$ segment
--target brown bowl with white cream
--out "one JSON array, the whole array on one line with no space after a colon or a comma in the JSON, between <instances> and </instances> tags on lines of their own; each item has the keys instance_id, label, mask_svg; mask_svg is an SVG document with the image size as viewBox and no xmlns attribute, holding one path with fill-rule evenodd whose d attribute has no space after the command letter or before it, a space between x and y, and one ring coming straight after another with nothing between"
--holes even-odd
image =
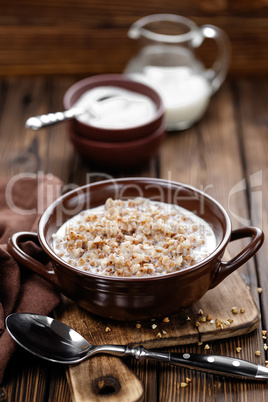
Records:
<instances>
[{"instance_id":1,"label":"brown bowl with white cream","mask_svg":"<svg viewBox=\"0 0 268 402\"><path fill-rule=\"evenodd\" d=\"M74 107L85 112L77 115L76 119L69 122L70 128L75 135L83 137L90 140L109 143L114 142L119 142L121 143L136 140L150 135L159 129L164 124L164 107L162 99L158 93L152 88L144 84L136 82L122 74L107 74L88 77L72 85L66 92L63 100L64 106L67 110Z\"/></svg>"},{"instance_id":2,"label":"brown bowl with white cream","mask_svg":"<svg viewBox=\"0 0 268 402\"><path fill-rule=\"evenodd\" d=\"M149 178L127 178L103 181L81 187L59 198L44 212L40 219L37 233L20 232L14 235L9 241L8 247L11 254L21 263L38 274L86 310L101 316L118 320L140 320L174 314L198 301L208 290L218 285L225 277L238 268L254 255L263 243L263 233L258 227L246 227L232 231L229 217L223 207L211 197L196 189L182 184L165 180ZM20 249L20 242L27 239L39 242L53 264L53 270L49 270ZM252 238L250 242L237 256L226 262L221 260L228 242L246 237Z\"/></svg>"}]
</instances>

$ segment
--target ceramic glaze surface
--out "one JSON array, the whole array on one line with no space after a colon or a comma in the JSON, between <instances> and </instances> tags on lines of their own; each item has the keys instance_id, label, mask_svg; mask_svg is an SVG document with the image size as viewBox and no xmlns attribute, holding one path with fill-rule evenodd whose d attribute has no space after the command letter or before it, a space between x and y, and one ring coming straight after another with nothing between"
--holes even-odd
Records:
<instances>
[{"instance_id":1,"label":"ceramic glaze surface","mask_svg":"<svg viewBox=\"0 0 268 402\"><path fill-rule=\"evenodd\" d=\"M166 180L149 178L125 178L96 182L74 190L62 196L47 208L39 220L37 233L21 232L14 234L8 243L8 251L17 261L42 277L61 292L85 309L97 315L118 320L139 320L165 316L174 314L198 301L208 290L213 288L252 257L262 245L264 238L263 232L258 227L246 227L232 230L230 220L224 208L214 199L198 189L182 184ZM196 214L206 221L212 228L216 238L217 244L213 252L206 258L189 268L159 276L143 277L107 277L77 269L60 258L55 252L52 246L52 236L63 224L80 212L103 205L108 198L119 199L130 199L141 195L149 199L178 205ZM50 259L51 265L46 266L33 258L21 249L21 242L29 240L39 243ZM228 243L243 238L250 238L250 242L235 256L230 261L221 261Z\"/></svg>"}]
</instances>

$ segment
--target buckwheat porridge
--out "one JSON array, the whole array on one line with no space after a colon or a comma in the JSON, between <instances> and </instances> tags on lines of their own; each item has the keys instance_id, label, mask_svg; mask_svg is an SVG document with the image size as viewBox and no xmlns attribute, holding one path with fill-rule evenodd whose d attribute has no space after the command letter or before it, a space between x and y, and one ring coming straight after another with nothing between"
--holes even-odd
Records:
<instances>
[{"instance_id":1,"label":"buckwheat porridge","mask_svg":"<svg viewBox=\"0 0 268 402\"><path fill-rule=\"evenodd\" d=\"M154 201L144 198L137 198L124 201L109 198L104 205L84 211L74 217L61 226L53 238L53 247L58 256L75 268L106 276L129 277L156 276L178 271L190 267L208 256L216 248L216 238L209 224L191 212L178 206Z\"/></svg>"}]
</instances>

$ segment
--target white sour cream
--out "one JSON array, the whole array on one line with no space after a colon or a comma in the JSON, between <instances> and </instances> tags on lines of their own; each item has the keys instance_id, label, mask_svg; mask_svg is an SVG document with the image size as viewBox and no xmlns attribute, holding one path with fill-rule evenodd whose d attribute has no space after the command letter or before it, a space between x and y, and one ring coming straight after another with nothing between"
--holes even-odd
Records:
<instances>
[{"instance_id":1,"label":"white sour cream","mask_svg":"<svg viewBox=\"0 0 268 402\"><path fill-rule=\"evenodd\" d=\"M156 105L148 96L122 88L113 86L100 86L85 92L77 101L74 106L81 110L86 111L77 117L77 120L96 127L112 129L120 129L138 126L147 123L152 119L156 112Z\"/></svg>"}]
</instances>

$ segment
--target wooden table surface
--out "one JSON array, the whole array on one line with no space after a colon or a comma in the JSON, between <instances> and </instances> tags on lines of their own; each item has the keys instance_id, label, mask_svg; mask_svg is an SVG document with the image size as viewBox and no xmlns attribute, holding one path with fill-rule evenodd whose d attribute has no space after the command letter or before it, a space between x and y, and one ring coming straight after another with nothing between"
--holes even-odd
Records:
<instances>
[{"instance_id":1,"label":"wooden table surface","mask_svg":"<svg viewBox=\"0 0 268 402\"><path fill-rule=\"evenodd\" d=\"M188 130L168 134L157 156L144 166L134 170L115 173L106 169L102 171L81 161L69 142L65 123L37 132L24 129L25 120L30 116L51 111L61 110L64 91L78 78L57 76L53 77L1 78L0 86L0 176L13 176L21 172L40 172L51 173L61 178L65 184L80 185L87 183L89 179L98 180L110 175L114 177L139 176L159 177L193 185L217 199L227 210L234 228L252 224L262 227L264 233L268 233L268 205L266 197L268 193L268 79L260 78L229 79L212 99L207 112L201 121ZM127 364L144 383L144 401L207 401L267 401L268 387L266 383L234 380L150 362L127 360ZM71 401L71 396L63 367L42 361L19 349L9 365L3 383L0 387L0 401L20 402L31 401ZM268 248L266 239L265 243L254 259L238 270L249 287L254 300L260 310L262 319L259 328L249 334L226 340L218 340L210 343L210 353L236 357L236 347L239 342L242 349L239 357L264 365L267 359L262 331L268 329ZM185 389L178 386L187 377L191 378L191 382ZM242 248L242 242L235 242L234 251ZM197 345L190 345L190 351L197 352ZM188 346L172 349L178 351L187 350ZM256 350L262 351L259 357L254 354ZM110 400L107 395L103 400Z\"/></svg>"}]
</instances>

